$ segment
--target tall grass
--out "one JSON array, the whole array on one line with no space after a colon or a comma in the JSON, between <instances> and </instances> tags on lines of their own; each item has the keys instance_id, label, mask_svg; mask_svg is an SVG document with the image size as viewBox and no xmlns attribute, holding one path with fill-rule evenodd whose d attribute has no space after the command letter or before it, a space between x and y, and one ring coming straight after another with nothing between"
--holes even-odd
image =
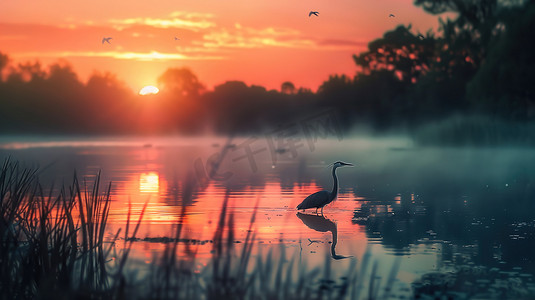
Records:
<instances>
[{"instance_id":1,"label":"tall grass","mask_svg":"<svg viewBox=\"0 0 535 300\"><path fill-rule=\"evenodd\" d=\"M343 277L333 279L331 261L327 253L323 268L308 268L305 262L298 260L297 251L289 258L285 246L281 244L279 248L269 248L265 255L252 249L256 246L254 229L256 210L252 215L245 240L236 247L233 211L228 210L229 190L223 202L217 227L214 233L212 255L208 265L199 271L194 269L197 250L179 251L179 243L181 239L183 217L187 214L188 204L182 201L181 214L172 244L168 243L162 254L154 259L148 271L142 273L127 263L130 251L142 219L146 204L130 234L131 212L127 216L128 221L124 233L124 243L117 243L121 230L109 237L106 228L111 200L111 184L101 191L100 173L91 184L81 184L75 173L71 184L56 191L52 187L46 195L36 176L36 170L22 168L19 164L7 159L0 170L0 258L1 262L0 285L0 299L201 299L359 299L364 289L365 270L370 256L364 256L359 269L356 260L352 260ZM380 293L381 287L374 273L365 299L376 299L389 296L388 287L392 284L395 273L391 274L384 293ZM117 244L124 244L123 249L117 250ZM194 188L183 189L192 193ZM193 197L191 193L183 198Z\"/></svg>"},{"instance_id":2,"label":"tall grass","mask_svg":"<svg viewBox=\"0 0 535 300\"><path fill-rule=\"evenodd\" d=\"M364 272L359 273L354 259L346 271L346 275L341 278L331 278L331 257L326 255L324 268L307 269L306 263L299 263L297 251L288 260L285 246L281 243L279 248L271 247L265 255L259 253L253 254L255 235L253 228L256 216L256 208L252 215L249 227L244 242L240 243L241 247L237 250L234 235L234 220L233 213L227 209L229 194L228 190L222 205L217 227L214 233L212 255L209 264L199 273L195 273L190 269L191 264L184 264L189 259L181 260L176 250L180 235L180 226L178 227L175 243L168 245L163 255L154 263L154 267L149 274L150 287L148 290L155 299L359 299L357 290L362 288L362 283L359 284L360 275L364 276ZM151 294L144 294L146 298L151 298ZM368 264L365 257L364 265ZM369 299L378 299L378 297L373 297Z\"/></svg>"},{"instance_id":3,"label":"tall grass","mask_svg":"<svg viewBox=\"0 0 535 300\"><path fill-rule=\"evenodd\" d=\"M63 187L54 196L51 188L49 194L44 193L36 175L37 170L23 168L17 163L6 159L0 171L0 229L1 243L0 258L2 262L0 285L0 296L4 299L19 299L40 297L69 298L79 293L93 297L110 297L112 278L105 265L111 246L105 247L105 238L107 219L110 206L110 185L104 194L100 192L100 176L97 176L91 187L82 188L75 173L72 184L68 187Z\"/></svg>"}]
</instances>

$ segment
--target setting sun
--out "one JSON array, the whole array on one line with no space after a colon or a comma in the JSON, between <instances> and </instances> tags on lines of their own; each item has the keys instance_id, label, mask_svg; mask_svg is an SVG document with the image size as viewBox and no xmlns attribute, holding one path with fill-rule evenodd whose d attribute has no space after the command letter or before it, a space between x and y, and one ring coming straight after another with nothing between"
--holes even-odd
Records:
<instances>
[{"instance_id":1,"label":"setting sun","mask_svg":"<svg viewBox=\"0 0 535 300\"><path fill-rule=\"evenodd\" d=\"M151 95L156 94L160 91L159 90L157 87L148 85L150 86L145 86L139 91L139 95Z\"/></svg>"}]
</instances>

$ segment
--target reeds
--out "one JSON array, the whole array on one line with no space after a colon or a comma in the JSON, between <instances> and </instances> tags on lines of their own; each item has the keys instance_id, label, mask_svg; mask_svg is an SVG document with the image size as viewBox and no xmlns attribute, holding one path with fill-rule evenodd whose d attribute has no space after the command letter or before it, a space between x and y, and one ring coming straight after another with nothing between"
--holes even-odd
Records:
<instances>
[{"instance_id":1,"label":"reeds","mask_svg":"<svg viewBox=\"0 0 535 300\"><path fill-rule=\"evenodd\" d=\"M195 256L181 257L177 250L180 239L181 223L177 228L173 243L168 244L162 256L156 259L146 281L151 283L143 297L157 299L359 299L366 275L366 268L370 257L369 252L363 257L362 268L357 268L357 260L351 260L344 276L335 279L332 275L331 256L326 254L324 267L309 269L306 262L298 259L299 251L295 251L289 259L286 247L282 242L279 246L270 247L264 256L260 250L254 251L255 243L255 234L254 227L258 203L258 199L250 221L245 240L236 244L233 212L228 210L228 203L231 191L227 191L221 209L213 240L212 256L209 263L199 273L193 272L191 267L195 261ZM388 296L389 289L372 280L374 288L371 299L381 299ZM398 269L393 268L386 285L392 285ZM182 214L186 214L187 206L182 206Z\"/></svg>"},{"instance_id":2,"label":"reeds","mask_svg":"<svg viewBox=\"0 0 535 300\"><path fill-rule=\"evenodd\" d=\"M53 196L54 187L45 195L36 175L37 169L22 168L18 163L5 159L0 172L0 230L1 242L0 258L2 262L0 285L0 299L50 298L71 298L80 293L93 298L108 298L114 291L111 287L112 277L108 270L106 261L112 245L105 249L105 238L107 219L110 206L110 185L104 193L100 193L100 173L90 187L86 186L82 189L75 173L71 186L67 188L63 187Z\"/></svg>"},{"instance_id":3,"label":"reeds","mask_svg":"<svg viewBox=\"0 0 535 300\"><path fill-rule=\"evenodd\" d=\"M194 270L196 259L196 248L180 252L183 216L187 215L188 204L184 201L174 238L159 257L155 257L147 272L140 272L127 263L130 251L142 219L146 204L141 213L132 233L130 233L130 211L124 235L124 249L117 250L117 240L121 234L120 230L111 236L106 228L111 200L111 184L102 192L99 173L89 185L82 185L75 174L71 185L45 194L36 175L36 170L22 168L19 164L8 159L4 163L0 172L0 258L1 262L0 285L0 299L73 299L77 298L92 299L359 299L362 293L369 256L365 255L359 270L356 260L352 260L343 277L334 278L330 258L327 253L324 267L309 269L306 262L298 259L298 251L288 254L285 244L269 248L264 256L260 250L254 251L256 208L252 215L245 240L236 244L233 212L228 210L228 202L232 191L227 192L221 208L217 229L214 233L212 255L208 265L201 270ZM378 299L379 282L371 280L368 298ZM387 284L392 284L395 274L391 274ZM189 187L185 191L193 192L195 188Z\"/></svg>"}]
</instances>

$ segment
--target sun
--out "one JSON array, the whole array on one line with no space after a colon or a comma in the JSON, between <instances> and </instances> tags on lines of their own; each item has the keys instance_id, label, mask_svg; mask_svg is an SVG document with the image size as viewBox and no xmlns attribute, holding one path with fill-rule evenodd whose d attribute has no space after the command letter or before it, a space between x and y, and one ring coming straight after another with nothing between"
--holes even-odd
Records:
<instances>
[{"instance_id":1,"label":"sun","mask_svg":"<svg viewBox=\"0 0 535 300\"><path fill-rule=\"evenodd\" d=\"M158 93L159 91L159 89L157 87L150 85L146 86L145 86L139 91L139 95L153 95Z\"/></svg>"}]
</instances>

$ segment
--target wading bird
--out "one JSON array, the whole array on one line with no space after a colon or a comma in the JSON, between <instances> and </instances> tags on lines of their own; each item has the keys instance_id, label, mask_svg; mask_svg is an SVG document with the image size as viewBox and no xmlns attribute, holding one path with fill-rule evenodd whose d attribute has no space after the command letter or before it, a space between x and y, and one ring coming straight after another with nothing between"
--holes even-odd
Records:
<instances>
[{"instance_id":1,"label":"wading bird","mask_svg":"<svg viewBox=\"0 0 535 300\"><path fill-rule=\"evenodd\" d=\"M111 44L110 41L112 38L113 37L104 37L102 40L102 44L104 44L106 42L109 44Z\"/></svg>"},{"instance_id":2,"label":"wading bird","mask_svg":"<svg viewBox=\"0 0 535 300\"><path fill-rule=\"evenodd\" d=\"M312 15L319 16L319 12L315 11L310 11L309 13L309 17Z\"/></svg>"},{"instance_id":3,"label":"wading bird","mask_svg":"<svg viewBox=\"0 0 535 300\"><path fill-rule=\"evenodd\" d=\"M314 193L305 198L297 207L298 210L303 210L311 208L316 208L316 215L318 208L321 208L321 213L323 216L323 207L331 202L336 199L338 191L338 179L336 174L336 170L338 167L349 166L354 166L350 163L347 163L339 161L333 163L332 174L334 182L333 188L331 192L325 190Z\"/></svg>"}]
</instances>

